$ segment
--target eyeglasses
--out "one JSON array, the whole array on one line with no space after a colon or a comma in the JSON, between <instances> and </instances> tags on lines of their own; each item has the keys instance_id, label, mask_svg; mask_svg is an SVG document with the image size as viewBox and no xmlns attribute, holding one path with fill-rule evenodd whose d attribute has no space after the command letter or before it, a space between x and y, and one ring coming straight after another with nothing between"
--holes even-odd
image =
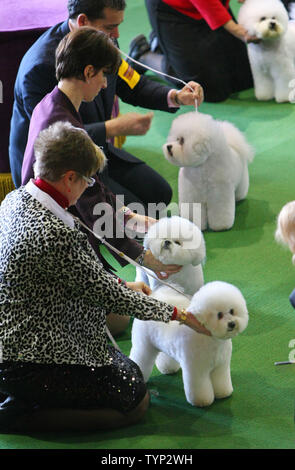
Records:
<instances>
[{"instance_id":1,"label":"eyeglasses","mask_svg":"<svg viewBox=\"0 0 295 470\"><path fill-rule=\"evenodd\" d=\"M96 181L95 178L91 177L87 177L83 175L79 175L87 182L88 187L93 187Z\"/></svg>"},{"instance_id":2,"label":"eyeglasses","mask_svg":"<svg viewBox=\"0 0 295 470\"><path fill-rule=\"evenodd\" d=\"M91 177L88 177L80 173L75 170L71 170L74 171L82 178L87 182L88 187L90 187L94 186L95 182L96 182L95 178ZM65 176L65 175L64 173L61 177Z\"/></svg>"}]
</instances>

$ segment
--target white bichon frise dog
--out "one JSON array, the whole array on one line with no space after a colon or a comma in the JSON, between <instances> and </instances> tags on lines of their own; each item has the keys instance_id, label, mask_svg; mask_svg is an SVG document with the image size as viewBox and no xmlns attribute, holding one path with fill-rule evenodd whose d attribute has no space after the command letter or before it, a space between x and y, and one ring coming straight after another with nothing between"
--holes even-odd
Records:
<instances>
[{"instance_id":1,"label":"white bichon frise dog","mask_svg":"<svg viewBox=\"0 0 295 470\"><path fill-rule=\"evenodd\" d=\"M209 115L193 112L179 115L173 122L166 143L163 147L164 156L171 163L180 167L178 182L178 196L180 207L180 214L193 220L195 203L201 204L201 230L211 229L215 231L227 230L233 226L235 218L235 202L244 199L248 193L249 181L248 163L252 161L254 156L253 150L247 142L243 134L232 124L226 121L217 121ZM187 215L187 204L183 203L189 203L190 211Z\"/></svg>"},{"instance_id":2,"label":"white bichon frise dog","mask_svg":"<svg viewBox=\"0 0 295 470\"><path fill-rule=\"evenodd\" d=\"M192 405L202 407L211 405L215 398L225 398L231 395L233 391L230 369L232 346L231 339L240 333L248 326L248 313L245 300L239 289L232 285L221 281L214 281L202 286L187 306L187 310L195 315L202 324L211 332L212 337L197 333L190 328L175 321L171 321L167 324L162 322L134 320L132 331L132 346L130 357L140 368L146 381L148 381L156 359L161 350L165 353L160 369L161 373L175 373L181 366L185 394L187 401Z\"/></svg>"},{"instance_id":3,"label":"white bichon frise dog","mask_svg":"<svg viewBox=\"0 0 295 470\"><path fill-rule=\"evenodd\" d=\"M136 281L144 281L151 289L153 298L167 302L180 308L185 308L189 305L191 298L195 292L197 292L204 283L202 264L204 263L206 254L204 237L201 231L195 224L188 220L177 216L163 218L150 227L144 238L144 247L152 252L153 256L164 264L177 264L182 266L182 270L177 273L169 276L169 279L165 281L166 285L160 282L152 271L136 268ZM164 354L160 352L157 357L156 364L159 370L165 369L165 364L172 360Z\"/></svg>"},{"instance_id":4,"label":"white bichon frise dog","mask_svg":"<svg viewBox=\"0 0 295 470\"><path fill-rule=\"evenodd\" d=\"M145 249L150 250L155 258L164 264L177 264L183 266L180 272L170 275L167 282L173 285L185 294L192 296L204 283L202 265L205 259L205 244L203 236L199 228L193 223L186 219L176 216L170 217L166 217L161 219L151 226L145 236L144 241L144 245ZM143 281L150 287L154 294L157 289L162 289L163 285L156 279L140 268L136 268L136 281ZM154 274L151 270L150 274Z\"/></svg>"},{"instance_id":5,"label":"white bichon frise dog","mask_svg":"<svg viewBox=\"0 0 295 470\"><path fill-rule=\"evenodd\" d=\"M259 43L252 43L248 44L248 53L254 81L255 95L258 100L270 100L274 98L278 102L285 102L290 101L290 88L292 79L295 79L295 21L289 20L287 11L280 0L246 0L239 10L238 21L251 35L256 36L261 40Z\"/></svg>"}]
</instances>

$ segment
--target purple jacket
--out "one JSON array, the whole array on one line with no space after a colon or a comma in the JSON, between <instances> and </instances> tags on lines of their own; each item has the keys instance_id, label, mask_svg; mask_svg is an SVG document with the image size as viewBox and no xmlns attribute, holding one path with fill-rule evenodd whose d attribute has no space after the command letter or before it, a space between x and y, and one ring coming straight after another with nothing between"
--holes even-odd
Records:
<instances>
[{"instance_id":1,"label":"purple jacket","mask_svg":"<svg viewBox=\"0 0 295 470\"><path fill-rule=\"evenodd\" d=\"M47 94L34 109L30 123L29 134L22 167L22 184L26 184L34 175L33 170L33 165L35 161L34 150L34 142L41 130L45 129L55 122L60 121L69 121L74 127L84 128L81 118L72 103L64 93L59 90L57 85L51 93ZM116 215L115 211L120 205L116 207L117 198L100 180L97 173L95 186L87 188L82 195L76 205L71 207L69 211L80 218L91 230L99 217L93 214L95 205L100 202L108 203L112 207L113 227L116 227ZM134 240L130 240L125 234L123 238L116 238L115 234L111 237L105 239L115 247L133 259L137 258L143 250L142 246ZM97 255L107 270L115 270L102 256L99 248L100 244L99 240L87 232L89 240ZM127 262L120 257L111 251L112 254L123 267Z\"/></svg>"},{"instance_id":2,"label":"purple jacket","mask_svg":"<svg viewBox=\"0 0 295 470\"><path fill-rule=\"evenodd\" d=\"M28 138L23 161L22 168L22 185L24 185L34 176L33 165L35 161L34 150L34 143L40 132L48 127L52 124L58 121L67 121L76 127L83 128L82 119L72 103L66 95L62 92L56 86L51 93L47 94L36 107L33 112L30 123Z\"/></svg>"}]
</instances>

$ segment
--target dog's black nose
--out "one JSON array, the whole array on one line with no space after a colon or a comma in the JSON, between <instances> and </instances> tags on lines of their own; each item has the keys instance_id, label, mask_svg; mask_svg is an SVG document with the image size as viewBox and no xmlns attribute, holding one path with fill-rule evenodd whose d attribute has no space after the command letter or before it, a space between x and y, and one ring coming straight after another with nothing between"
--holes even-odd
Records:
<instances>
[{"instance_id":1,"label":"dog's black nose","mask_svg":"<svg viewBox=\"0 0 295 470\"><path fill-rule=\"evenodd\" d=\"M170 244L171 246L171 241L167 240L165 240L164 245L165 248L169 248Z\"/></svg>"},{"instance_id":2,"label":"dog's black nose","mask_svg":"<svg viewBox=\"0 0 295 470\"><path fill-rule=\"evenodd\" d=\"M173 156L172 147L174 146L170 145L167 145L167 150L170 156Z\"/></svg>"},{"instance_id":3,"label":"dog's black nose","mask_svg":"<svg viewBox=\"0 0 295 470\"><path fill-rule=\"evenodd\" d=\"M276 22L273 21L269 23L269 29L274 30L276 27Z\"/></svg>"},{"instance_id":4,"label":"dog's black nose","mask_svg":"<svg viewBox=\"0 0 295 470\"><path fill-rule=\"evenodd\" d=\"M231 321L233 322L229 322L228 324L228 328L229 330L233 330L234 329L236 325L235 322Z\"/></svg>"}]
</instances>

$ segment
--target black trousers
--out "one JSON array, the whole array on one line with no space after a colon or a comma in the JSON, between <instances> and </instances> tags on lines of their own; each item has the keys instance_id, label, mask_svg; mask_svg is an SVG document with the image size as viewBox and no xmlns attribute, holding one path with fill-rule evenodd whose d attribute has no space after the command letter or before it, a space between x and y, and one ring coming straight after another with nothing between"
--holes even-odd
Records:
<instances>
[{"instance_id":1,"label":"black trousers","mask_svg":"<svg viewBox=\"0 0 295 470\"><path fill-rule=\"evenodd\" d=\"M30 416L35 410L52 408L75 409L86 409L111 408L124 413L132 411L143 399L147 390L142 374L138 366L126 356L112 346L108 346L112 361L111 365L99 367L90 367L82 365L56 364L43 364L20 362L4 362L0 364L0 392L3 400L6 396L15 397L15 415L11 423L7 422L7 430L17 430L17 418L25 415L29 421ZM16 407L21 401L23 409L18 411ZM1 411L0 413L0 428L1 426Z\"/></svg>"},{"instance_id":2,"label":"black trousers","mask_svg":"<svg viewBox=\"0 0 295 470\"><path fill-rule=\"evenodd\" d=\"M101 175L101 179L106 186L117 196L124 195L124 204L128 205L132 203L140 203L144 208L147 214L148 204L153 203L158 204L163 202L166 206L171 202L172 196L172 189L168 182L164 179L165 175L161 175L143 161L130 154L123 149L116 149L112 147L110 152L107 152L108 163L106 168Z\"/></svg>"},{"instance_id":3,"label":"black trousers","mask_svg":"<svg viewBox=\"0 0 295 470\"><path fill-rule=\"evenodd\" d=\"M243 42L233 36L222 27L212 31L204 20L199 21L180 13L160 0L145 0L151 24L158 38L164 57L164 71L170 75L173 75L187 82L193 80L201 84L204 89L205 101L212 102L223 101L233 93L254 87L246 46Z\"/></svg>"}]
</instances>

